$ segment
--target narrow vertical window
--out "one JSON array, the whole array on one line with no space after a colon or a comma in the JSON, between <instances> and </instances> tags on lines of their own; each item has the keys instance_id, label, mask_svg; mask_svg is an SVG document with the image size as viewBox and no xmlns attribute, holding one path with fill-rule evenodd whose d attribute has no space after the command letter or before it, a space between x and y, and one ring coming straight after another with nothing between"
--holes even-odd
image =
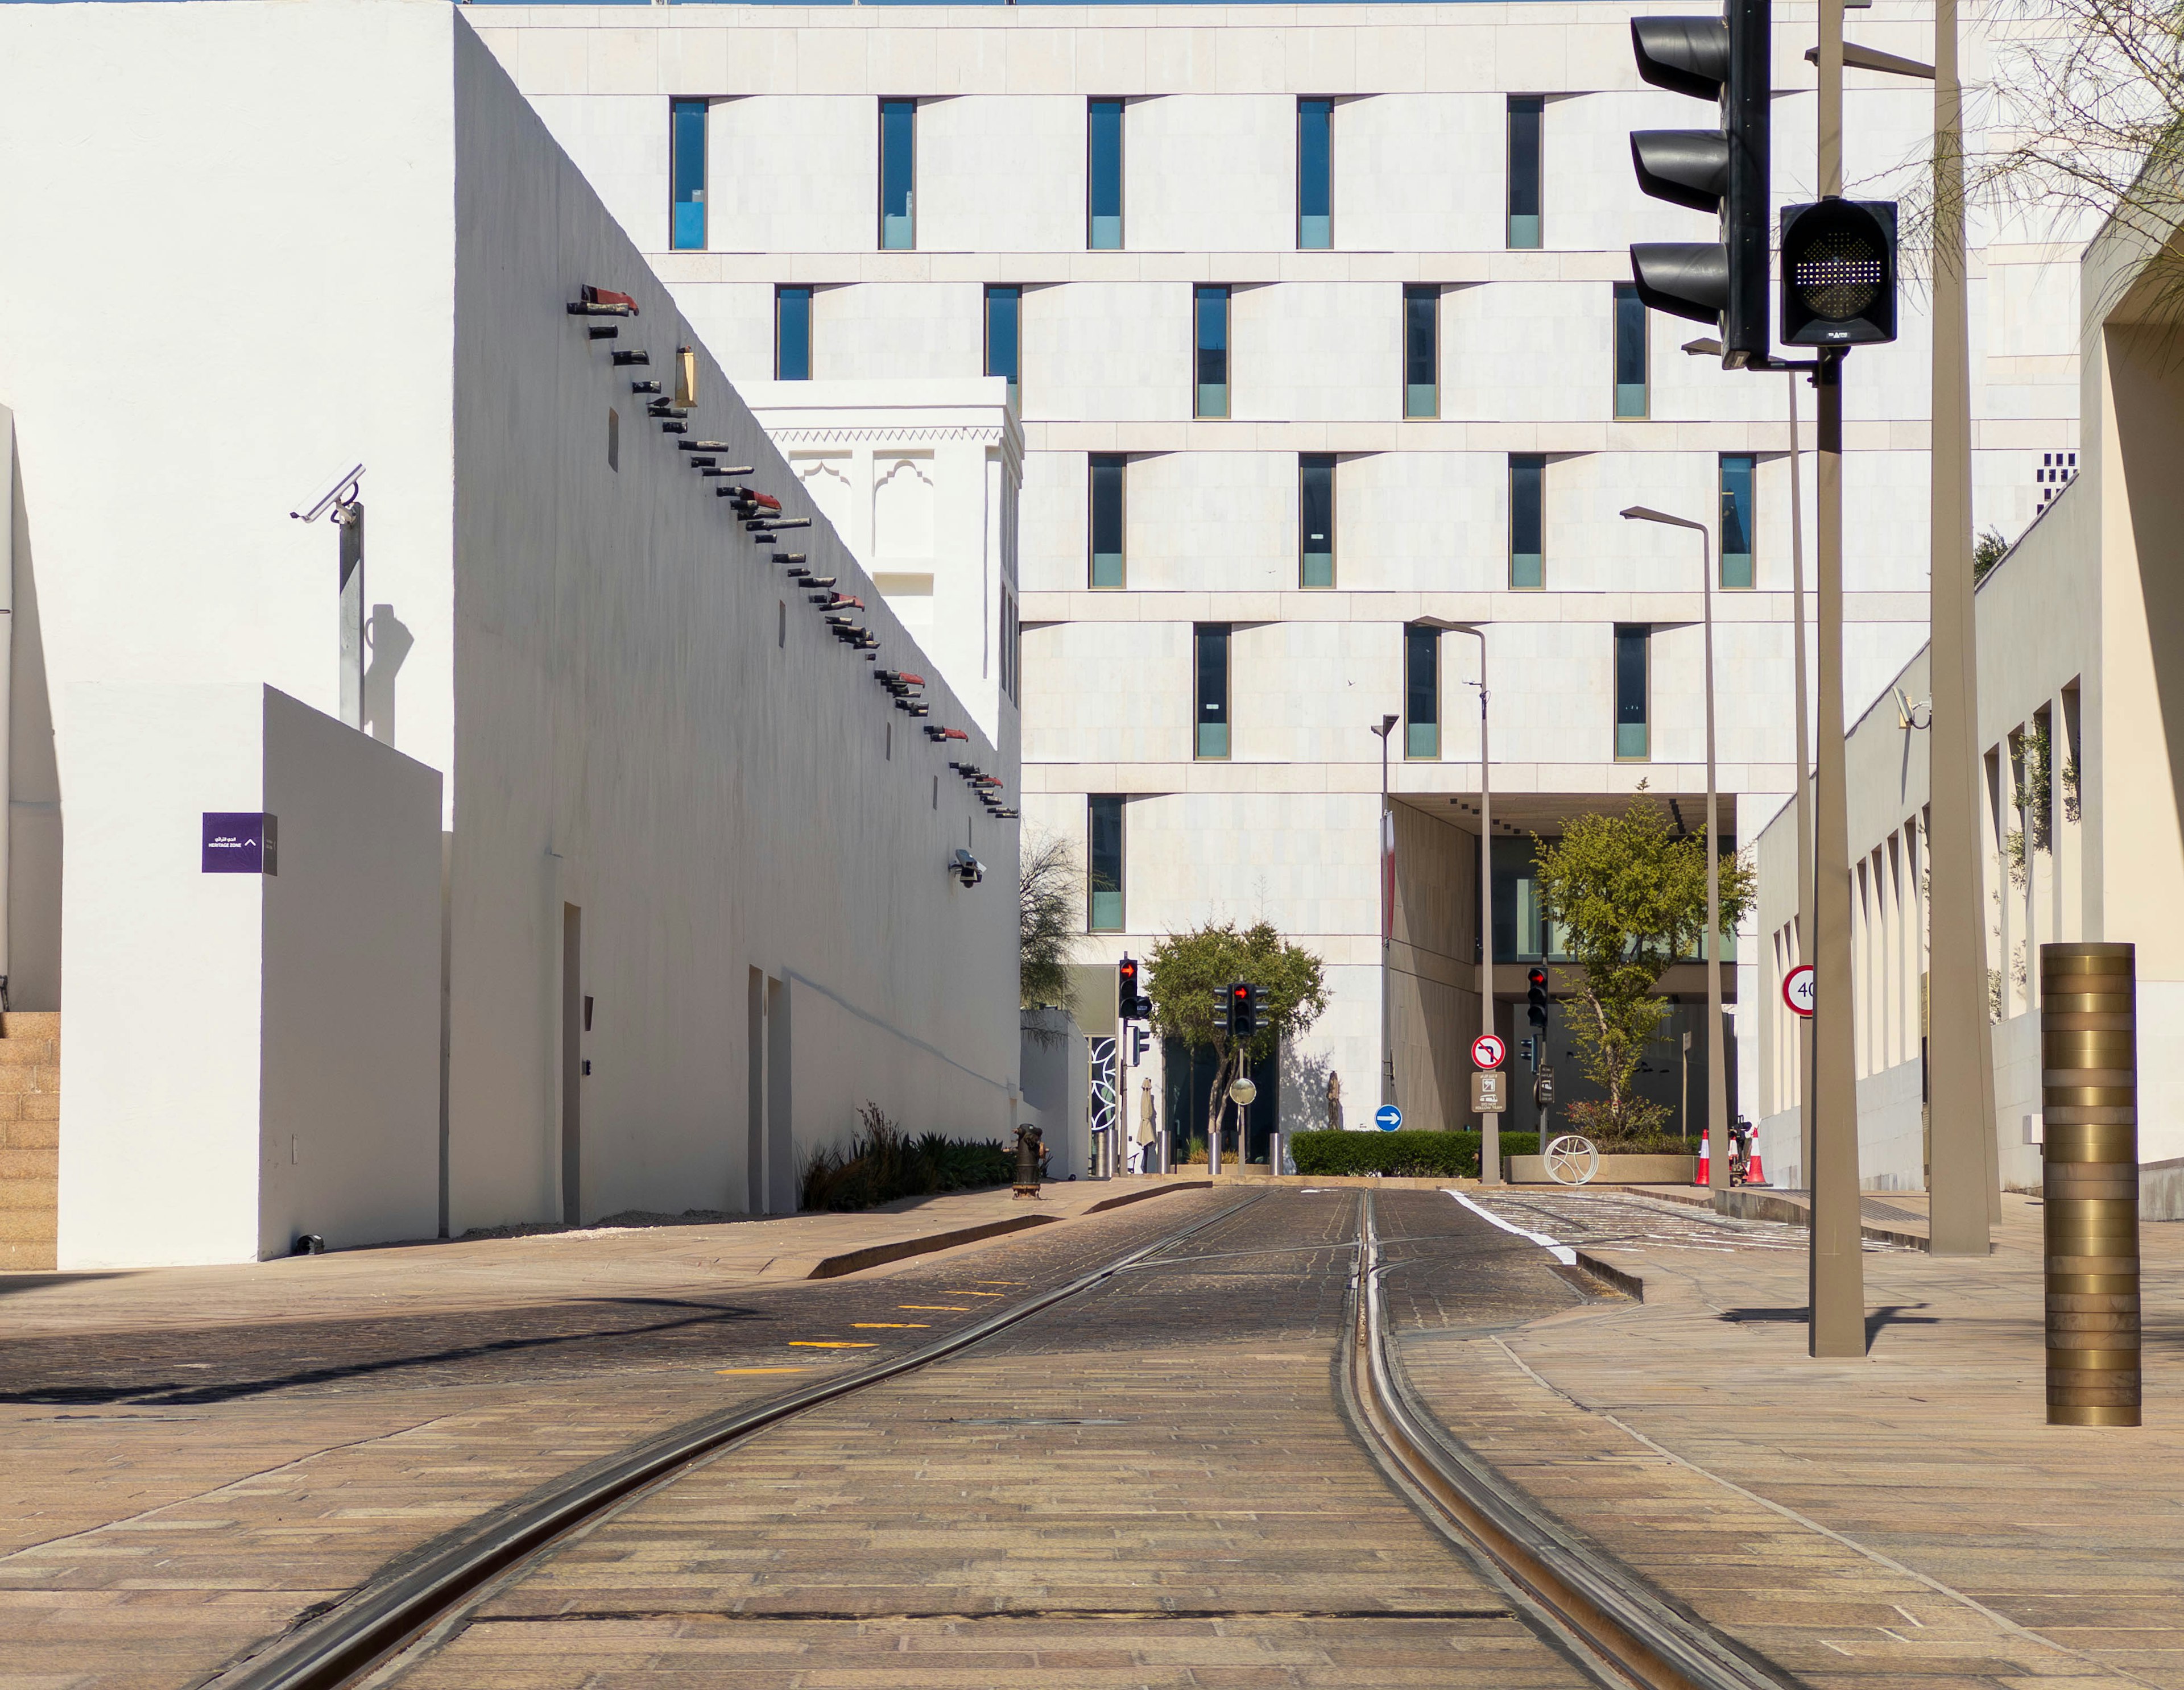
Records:
<instances>
[{"instance_id":1,"label":"narrow vertical window","mask_svg":"<svg viewBox=\"0 0 2184 1690\"><path fill-rule=\"evenodd\" d=\"M1089 102L1087 171L1087 246L1091 250L1121 250L1123 245L1123 102L1119 99L1094 99Z\"/></svg>"},{"instance_id":2,"label":"narrow vertical window","mask_svg":"<svg viewBox=\"0 0 2184 1690\"><path fill-rule=\"evenodd\" d=\"M1195 755L1200 759L1226 759L1230 752L1228 663L1230 628L1226 623L1195 625L1196 717Z\"/></svg>"},{"instance_id":3,"label":"narrow vertical window","mask_svg":"<svg viewBox=\"0 0 2184 1690\"><path fill-rule=\"evenodd\" d=\"M1299 458L1300 514L1300 586L1308 588L1332 587L1334 584L1335 456L1324 453L1305 453Z\"/></svg>"},{"instance_id":4,"label":"narrow vertical window","mask_svg":"<svg viewBox=\"0 0 2184 1690\"><path fill-rule=\"evenodd\" d=\"M1195 287L1195 416L1201 419L1226 419L1229 412L1229 372L1228 341L1230 290L1226 285L1200 285Z\"/></svg>"},{"instance_id":5,"label":"narrow vertical window","mask_svg":"<svg viewBox=\"0 0 2184 1690\"><path fill-rule=\"evenodd\" d=\"M1405 285L1402 294L1403 308L1404 416L1407 419L1431 419L1438 416L1438 320L1440 289L1437 285Z\"/></svg>"},{"instance_id":6,"label":"narrow vertical window","mask_svg":"<svg viewBox=\"0 0 2184 1690\"><path fill-rule=\"evenodd\" d=\"M1511 454L1508 460L1509 491L1510 586L1513 588L1536 589L1544 586L1544 456L1540 454Z\"/></svg>"},{"instance_id":7,"label":"narrow vertical window","mask_svg":"<svg viewBox=\"0 0 2184 1690\"><path fill-rule=\"evenodd\" d=\"M607 456L610 470L618 472L619 453L620 419L618 410L610 407L609 410L609 420L607 435Z\"/></svg>"},{"instance_id":8,"label":"narrow vertical window","mask_svg":"<svg viewBox=\"0 0 2184 1690\"><path fill-rule=\"evenodd\" d=\"M1008 402L1020 409L1021 358L1020 330L1022 288L1017 286L989 286L985 291L985 375L1006 379Z\"/></svg>"},{"instance_id":9,"label":"narrow vertical window","mask_svg":"<svg viewBox=\"0 0 2184 1690\"><path fill-rule=\"evenodd\" d=\"M1439 737L1439 629L1412 625L1405 627L1406 756L1412 759L1437 759L1440 753Z\"/></svg>"},{"instance_id":10,"label":"narrow vertical window","mask_svg":"<svg viewBox=\"0 0 2184 1690\"><path fill-rule=\"evenodd\" d=\"M1541 147L1544 100L1541 97L1510 96L1507 100L1507 247L1512 249L1539 248L1542 244L1541 188Z\"/></svg>"},{"instance_id":11,"label":"narrow vertical window","mask_svg":"<svg viewBox=\"0 0 2184 1690\"><path fill-rule=\"evenodd\" d=\"M1646 309L1632 284L1616 284L1613 288L1614 416L1618 419L1645 419L1649 414L1649 381Z\"/></svg>"},{"instance_id":12,"label":"narrow vertical window","mask_svg":"<svg viewBox=\"0 0 2184 1690\"><path fill-rule=\"evenodd\" d=\"M1296 158L1297 202L1297 247L1301 250L1331 248L1331 123L1333 100L1309 98L1298 101Z\"/></svg>"},{"instance_id":13,"label":"narrow vertical window","mask_svg":"<svg viewBox=\"0 0 2184 1690\"><path fill-rule=\"evenodd\" d=\"M1614 629L1615 663L1615 755L1618 760L1647 760L1650 755L1648 704L1650 628L1644 625L1618 625Z\"/></svg>"},{"instance_id":14,"label":"narrow vertical window","mask_svg":"<svg viewBox=\"0 0 2184 1690\"><path fill-rule=\"evenodd\" d=\"M1089 929L1094 931L1117 931L1124 928L1124 798L1122 795L1093 794L1089 796L1088 884L1089 894Z\"/></svg>"},{"instance_id":15,"label":"narrow vertical window","mask_svg":"<svg viewBox=\"0 0 2184 1690\"><path fill-rule=\"evenodd\" d=\"M1755 458L1749 454L1722 454L1719 462L1721 511L1719 531L1719 585L1724 588L1751 588L1754 584L1753 543Z\"/></svg>"},{"instance_id":16,"label":"narrow vertical window","mask_svg":"<svg viewBox=\"0 0 2184 1690\"><path fill-rule=\"evenodd\" d=\"M1125 528L1126 455L1117 453L1094 453L1089 459L1089 585L1095 588L1122 588L1126 583Z\"/></svg>"},{"instance_id":17,"label":"narrow vertical window","mask_svg":"<svg viewBox=\"0 0 2184 1690\"><path fill-rule=\"evenodd\" d=\"M702 250L707 246L706 194L706 127L708 103L702 99L675 99L671 103L671 176L672 193L671 246L673 250Z\"/></svg>"},{"instance_id":18,"label":"narrow vertical window","mask_svg":"<svg viewBox=\"0 0 2184 1690\"><path fill-rule=\"evenodd\" d=\"M893 98L880 101L880 247L886 250L908 250L915 247L914 205L916 103L913 99Z\"/></svg>"},{"instance_id":19,"label":"narrow vertical window","mask_svg":"<svg viewBox=\"0 0 2184 1690\"><path fill-rule=\"evenodd\" d=\"M808 286L782 286L777 288L775 379L781 381L805 381L811 379L811 327L812 289Z\"/></svg>"}]
</instances>

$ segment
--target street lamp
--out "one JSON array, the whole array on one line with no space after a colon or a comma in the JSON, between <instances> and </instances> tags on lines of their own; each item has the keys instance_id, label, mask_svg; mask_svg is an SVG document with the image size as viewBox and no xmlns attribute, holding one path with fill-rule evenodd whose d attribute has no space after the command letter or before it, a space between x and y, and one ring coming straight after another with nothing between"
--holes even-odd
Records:
<instances>
[{"instance_id":1,"label":"street lamp","mask_svg":"<svg viewBox=\"0 0 2184 1690\"><path fill-rule=\"evenodd\" d=\"M1391 1038L1390 980L1392 923L1392 827L1389 792L1389 739L1401 717L1392 714L1384 715L1379 726L1369 729L1382 740L1382 765L1379 863L1382 940L1380 1014L1382 1050L1380 1103L1383 1107L1396 1104Z\"/></svg>"},{"instance_id":2,"label":"street lamp","mask_svg":"<svg viewBox=\"0 0 2184 1690\"><path fill-rule=\"evenodd\" d=\"M1707 874L1707 938L1702 954L1708 985L1708 1054L1709 1181L1717 1208L1721 1208L1730 1182L1724 1068L1723 1064L1719 965L1720 933L1712 581L1713 566L1711 534L1703 524L1635 505L1619 513L1624 519L1646 521L1696 531L1702 539L1707 784L1706 864Z\"/></svg>"},{"instance_id":3,"label":"street lamp","mask_svg":"<svg viewBox=\"0 0 2184 1690\"><path fill-rule=\"evenodd\" d=\"M1491 1036L1497 1032L1493 976L1495 961L1491 922L1491 837L1490 760L1489 741L1489 694L1485 630L1478 625L1456 623L1433 617L1420 617L1414 625L1471 635L1479 640L1480 675L1477 683L1481 710L1480 756L1479 972L1482 1033ZM1492 1187L1502 1183L1498 1136L1499 1114L1482 1111L1480 1184Z\"/></svg>"},{"instance_id":4,"label":"street lamp","mask_svg":"<svg viewBox=\"0 0 2184 1690\"><path fill-rule=\"evenodd\" d=\"M1793 672L1796 753L1795 825L1797 830L1798 962L1806 961L1814 942L1813 907L1814 884L1802 533L1801 464L1797 386L1798 376L1814 368L1810 364L1771 359L1769 366L1781 369L1787 375L1794 642ZM1800 1176L1809 1190L1812 1177L1814 1109L1814 1071L1808 1021L1798 1016L1795 1031L1799 1085ZM1719 358L1722 349L1718 341L1701 338L1688 342L1681 348L1689 355Z\"/></svg>"}]
</instances>

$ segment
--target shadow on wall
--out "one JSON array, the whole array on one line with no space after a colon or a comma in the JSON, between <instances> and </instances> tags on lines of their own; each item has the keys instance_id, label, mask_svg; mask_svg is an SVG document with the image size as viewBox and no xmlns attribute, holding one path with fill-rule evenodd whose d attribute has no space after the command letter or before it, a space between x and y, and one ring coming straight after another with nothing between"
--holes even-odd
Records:
<instances>
[{"instance_id":1,"label":"shadow on wall","mask_svg":"<svg viewBox=\"0 0 2184 1690\"><path fill-rule=\"evenodd\" d=\"M1304 1054L1285 1043L1280 1048L1281 1110L1288 1131L1319 1131L1331 1126L1327 1092L1331 1065L1325 1056Z\"/></svg>"},{"instance_id":2,"label":"shadow on wall","mask_svg":"<svg viewBox=\"0 0 2184 1690\"><path fill-rule=\"evenodd\" d=\"M60 1009L62 815L36 579L27 518L27 501L8 412L0 407L0 432L6 436L14 599L9 639L8 757L7 953L4 964L11 1008L26 1012Z\"/></svg>"},{"instance_id":3,"label":"shadow on wall","mask_svg":"<svg viewBox=\"0 0 2184 1690\"><path fill-rule=\"evenodd\" d=\"M392 604L374 604L366 632L369 662L364 679L364 717L372 737L389 746L396 744L396 682L400 670L415 642L410 629L395 616Z\"/></svg>"}]
</instances>

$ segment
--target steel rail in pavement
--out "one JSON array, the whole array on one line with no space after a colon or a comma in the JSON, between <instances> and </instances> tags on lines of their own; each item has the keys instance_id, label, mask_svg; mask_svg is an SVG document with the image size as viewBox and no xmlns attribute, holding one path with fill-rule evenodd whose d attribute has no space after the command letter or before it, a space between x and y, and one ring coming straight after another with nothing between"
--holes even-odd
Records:
<instances>
[{"instance_id":1,"label":"steel rail in pavement","mask_svg":"<svg viewBox=\"0 0 2184 1690\"><path fill-rule=\"evenodd\" d=\"M1624 1690L1792 1690L1797 1681L1764 1663L1713 1627L1677 1609L1632 1571L1563 1528L1446 1432L1409 1383L1393 1353L1379 1281L1383 1271L1370 1192L1361 1193L1359 1253L1347 1365L1341 1371L1353 1417L1397 1481L1447 1533L1485 1562L1602 1682Z\"/></svg>"},{"instance_id":2,"label":"steel rail in pavement","mask_svg":"<svg viewBox=\"0 0 2184 1690\"><path fill-rule=\"evenodd\" d=\"M544 1495L491 1515L436 1550L403 1562L351 1594L328 1612L284 1634L252 1654L198 1681L197 1690L335 1690L372 1671L506 1573L622 1503L671 1480L694 1462L801 1413L955 1355L1050 1307L1094 1289L1115 1275L1262 1201L1270 1193L1260 1191L1079 1277L892 1359L874 1363L842 1378L814 1383L752 1406L694 1421L632 1448Z\"/></svg>"}]
</instances>

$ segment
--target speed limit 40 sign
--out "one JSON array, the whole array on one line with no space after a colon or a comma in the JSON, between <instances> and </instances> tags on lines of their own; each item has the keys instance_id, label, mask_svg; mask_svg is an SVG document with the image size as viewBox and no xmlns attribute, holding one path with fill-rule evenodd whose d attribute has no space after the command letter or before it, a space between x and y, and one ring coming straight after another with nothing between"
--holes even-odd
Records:
<instances>
[{"instance_id":1,"label":"speed limit 40 sign","mask_svg":"<svg viewBox=\"0 0 2184 1690\"><path fill-rule=\"evenodd\" d=\"M1809 1017L1814 1014L1816 1001L1815 970L1813 965L1804 964L1791 969L1785 976L1782 986L1782 997L1786 1006L1800 1016Z\"/></svg>"}]
</instances>

